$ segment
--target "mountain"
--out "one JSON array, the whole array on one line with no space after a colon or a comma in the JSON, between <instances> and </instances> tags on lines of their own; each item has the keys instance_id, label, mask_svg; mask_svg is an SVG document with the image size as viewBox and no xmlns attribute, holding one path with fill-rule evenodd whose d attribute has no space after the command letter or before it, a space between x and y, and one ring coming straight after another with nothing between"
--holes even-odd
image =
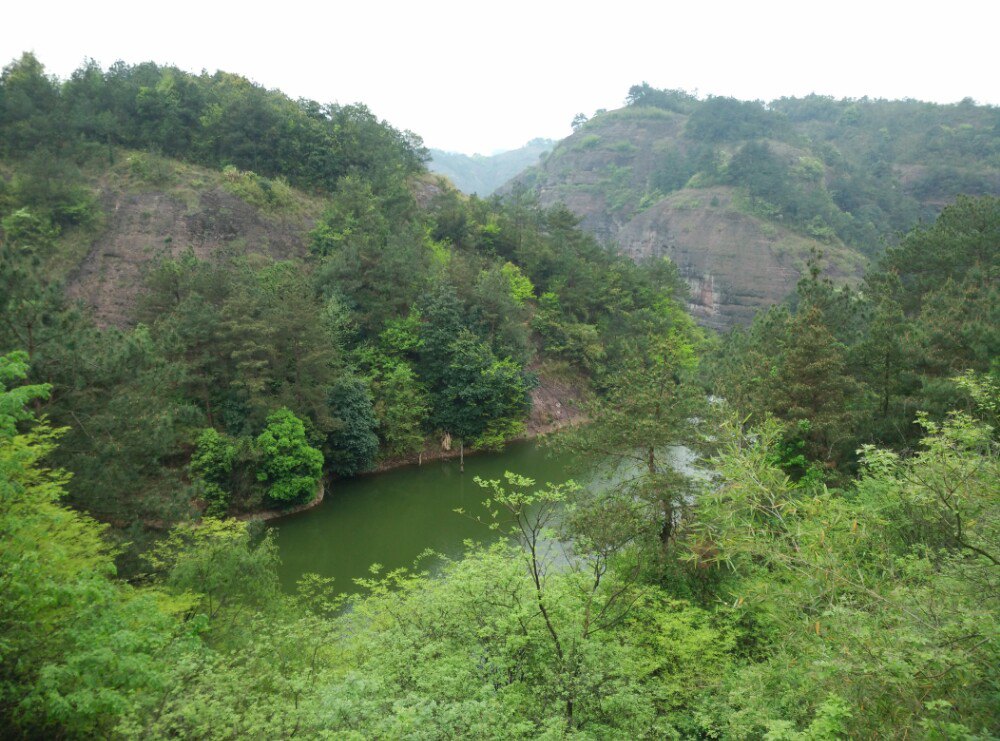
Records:
<instances>
[{"instance_id":1,"label":"mountain","mask_svg":"<svg viewBox=\"0 0 1000 741\"><path fill-rule=\"evenodd\" d=\"M777 100L767 104L717 97L701 100L681 91L656 90L645 84L631 88L626 108L600 113L582 124L539 163L516 177L505 189L524 188L535 193L543 207L564 202L590 232L634 258L665 255L675 262L691 289L691 312L705 325L719 329L748 321L758 308L780 301L791 292L813 253L821 251L823 268L831 277L850 281L901 232L932 217L959 194L1000 194L1000 109L966 100L953 106L912 101L840 100L815 95Z\"/></svg>"},{"instance_id":2,"label":"mountain","mask_svg":"<svg viewBox=\"0 0 1000 741\"><path fill-rule=\"evenodd\" d=\"M538 162L539 157L551 150L556 142L548 139L536 138L520 148L488 156L478 154L468 155L434 149L430 149L431 159L428 166L431 171L448 177L459 190L484 197L489 195L516 175L528 167Z\"/></svg>"}]
</instances>

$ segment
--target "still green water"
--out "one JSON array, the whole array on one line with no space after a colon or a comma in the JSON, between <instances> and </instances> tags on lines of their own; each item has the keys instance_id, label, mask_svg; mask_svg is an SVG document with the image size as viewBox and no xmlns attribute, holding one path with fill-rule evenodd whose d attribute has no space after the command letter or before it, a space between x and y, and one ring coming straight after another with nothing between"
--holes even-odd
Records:
<instances>
[{"instance_id":1,"label":"still green water","mask_svg":"<svg viewBox=\"0 0 1000 741\"><path fill-rule=\"evenodd\" d=\"M335 579L334 587L343 592L357 591L353 579L369 576L369 567L376 562L388 569L411 565L426 548L450 556L462 555L465 539L484 541L497 537L484 526L471 520L470 516L487 514L481 504L486 495L473 478L501 479L507 470L533 478L538 483L559 483L571 478L583 484L590 466L568 454L555 455L533 442L511 444L504 451L466 457L464 474L459 472L458 460L436 461L333 483L327 490L324 501L315 508L273 521L281 560L280 577L285 588L292 588L299 577L310 572ZM464 508L466 517L453 511L457 508Z\"/></svg>"}]
</instances>

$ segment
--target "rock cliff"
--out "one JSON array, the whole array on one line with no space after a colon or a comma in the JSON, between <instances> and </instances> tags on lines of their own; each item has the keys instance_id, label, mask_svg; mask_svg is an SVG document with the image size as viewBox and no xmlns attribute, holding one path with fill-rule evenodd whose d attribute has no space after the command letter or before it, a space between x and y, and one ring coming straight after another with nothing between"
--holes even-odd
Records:
<instances>
[{"instance_id":1,"label":"rock cliff","mask_svg":"<svg viewBox=\"0 0 1000 741\"><path fill-rule=\"evenodd\" d=\"M821 253L825 274L836 280L857 280L868 260L878 256L900 231L932 216L959 193L1000 193L1000 120L994 107L965 105L945 106L909 101L839 101L818 96L780 100L767 105L716 98L701 101L673 90L662 93L643 87L627 108L597 114L556 146L551 153L505 186L504 191L522 188L534 193L543 207L564 204L581 219L581 225L600 240L637 259L665 255L675 263L691 289L691 311L701 324L721 330L750 320L757 309L781 301L792 292L812 254ZM641 103L662 97L665 105Z\"/></svg>"}]
</instances>

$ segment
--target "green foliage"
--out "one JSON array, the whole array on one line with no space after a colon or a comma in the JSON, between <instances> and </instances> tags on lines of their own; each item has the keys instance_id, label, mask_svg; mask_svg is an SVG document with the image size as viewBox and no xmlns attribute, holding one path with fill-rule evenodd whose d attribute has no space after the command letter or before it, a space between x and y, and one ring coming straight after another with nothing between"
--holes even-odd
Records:
<instances>
[{"instance_id":1,"label":"green foliage","mask_svg":"<svg viewBox=\"0 0 1000 741\"><path fill-rule=\"evenodd\" d=\"M395 362L382 369L373 385L376 396L374 409L378 422L377 431L382 441L385 457L403 456L420 449L424 441L423 429L428 419L430 408L427 394L412 367L407 362Z\"/></svg>"},{"instance_id":2,"label":"green foliage","mask_svg":"<svg viewBox=\"0 0 1000 741\"><path fill-rule=\"evenodd\" d=\"M379 122L365 107L295 102L230 74L194 75L155 65L84 66L61 84L28 53L0 74L0 225L0 347L25 350L0 356L0 712L12 737L465 737L686 738L991 737L997 735L999 513L997 509L997 199L964 198L901 240L858 290L835 288L812 271L793 300L724 340L708 363L698 361L709 342L684 313L685 288L675 267L662 259L638 265L587 237L565 207L543 211L524 189L486 201L445 191L421 207L410 191L424 157L418 141ZM726 184L743 190L752 210L821 239L866 247L924 214L916 198L942 199L951 188L986 189L995 161L995 113L986 108L810 98L759 105L643 86L632 88L626 113L595 115L576 143L618 158L599 185L612 207L623 211L694 183ZM275 541L251 525L214 517L312 498L324 471L352 476L381 457L412 456L430 432L446 432L475 447L494 447L523 432L535 359L570 364L595 390L589 425L565 439L593 460L612 463L604 486L542 485L513 474L488 483L486 527L510 537L440 565L441 578L401 571L361 581L368 593L347 601L314 576L293 597L278 589ZM294 201L286 183L327 194L307 259L181 255L150 267L134 328L98 328L64 298L65 239L83 240L101 221L87 183L124 146L137 151L114 172L150 187L175 182L178 158L223 169L222 185L260 210L286 211ZM680 132L640 167L629 142L601 127L632 120ZM703 487L677 471L678 445L716 453ZM738 409L742 423L717 426L697 374L708 367L714 392ZM63 500L130 529L127 536L61 504ZM109 546L111 534L143 539L124 554ZM924 150L940 159L925 171L912 170Z\"/></svg>"},{"instance_id":3,"label":"green foliage","mask_svg":"<svg viewBox=\"0 0 1000 741\"><path fill-rule=\"evenodd\" d=\"M780 414L804 441L808 458L836 464L843 460L845 445L850 446L856 411L858 388L846 369L846 348L836 341L824 324L821 310L815 306L799 311L788 327L789 338L785 346L786 350L777 371L772 399L773 412Z\"/></svg>"},{"instance_id":4,"label":"green foliage","mask_svg":"<svg viewBox=\"0 0 1000 741\"><path fill-rule=\"evenodd\" d=\"M203 613L213 631L212 639L217 642L233 639L224 634L241 630L247 619L246 610L264 610L279 594L275 570L277 555L272 538L255 538L249 523L205 517L196 525L182 525L175 528L145 556L152 570L160 576L163 586L178 594L194 597L193 609Z\"/></svg>"},{"instance_id":5,"label":"green foliage","mask_svg":"<svg viewBox=\"0 0 1000 741\"><path fill-rule=\"evenodd\" d=\"M650 188L662 194L667 194L684 187L698 170L697 154L693 152L683 152L675 146L668 146L663 148L658 152L655 160L653 173L650 180Z\"/></svg>"},{"instance_id":6,"label":"green foliage","mask_svg":"<svg viewBox=\"0 0 1000 741\"><path fill-rule=\"evenodd\" d=\"M1000 636L996 603L1000 519L996 489L1000 466L992 428L958 413L942 424L924 418L921 449L910 458L868 446L859 480L835 494L816 482L794 482L773 463L782 427L768 422L750 431L735 423L718 428L714 475L681 523L669 560L682 559L662 586L649 582L647 563L661 561L639 534L647 514L629 497L590 496L573 483L540 485L517 474L478 483L487 490L485 526L511 536L488 547L472 546L463 559L443 562L440 578L402 570L360 581L367 591L344 606L318 577L304 579L296 597L278 590L274 542L245 523L212 519L173 530L148 553L149 572L136 587L116 579L100 525L58 504L68 477L42 467L58 434L42 423L27 432L0 430L0 704L11 731L25 736L122 737L343 735L349 736L608 737L825 739L847 737L989 737L996 734L997 642ZM225 439L203 432L196 469L220 478L227 470ZM0 390L0 406L29 423L27 408L45 389ZM23 358L5 359L8 383L24 375ZM675 594L697 584L701 606ZM671 353L675 369L689 364L686 352Z\"/></svg>"},{"instance_id":7,"label":"green foliage","mask_svg":"<svg viewBox=\"0 0 1000 741\"><path fill-rule=\"evenodd\" d=\"M267 495L273 501L280 504L291 504L307 500L315 496L317 485L322 474L323 454L308 444L303 423L290 410L283 408L269 415L264 429L255 441L260 453L260 465L257 475L258 480L267 484Z\"/></svg>"},{"instance_id":8,"label":"green foliage","mask_svg":"<svg viewBox=\"0 0 1000 741\"><path fill-rule=\"evenodd\" d=\"M995 683L997 612L981 598L996 589L996 455L989 429L956 414L945 425L927 424L921 452L908 459L869 446L864 452L864 473L853 489L839 496L820 486L795 484L769 461L780 431L773 424L756 429L750 439L734 429L715 464L725 484L701 495L698 515L687 530L691 558L703 570L725 564L730 574L718 596L729 603L744 624L755 625L757 644L767 658L747 665L726 679L725 711L731 733L755 735L766 730L792 737L797 726L807 737L825 728L844 735L899 735L950 722L965 726L962 735L987 734L995 727L990 687ZM935 707L944 708L944 717L935 717ZM746 686L757 686L761 692L745 692Z\"/></svg>"},{"instance_id":9,"label":"green foliage","mask_svg":"<svg viewBox=\"0 0 1000 741\"><path fill-rule=\"evenodd\" d=\"M360 379L347 377L339 379L329 392L329 402L332 414L337 422L336 428L327 435L324 447L325 459L329 470L339 476L349 477L372 466L378 454L379 439L376 433L378 422L367 385Z\"/></svg>"},{"instance_id":10,"label":"green foliage","mask_svg":"<svg viewBox=\"0 0 1000 741\"><path fill-rule=\"evenodd\" d=\"M592 373L599 372L606 354L597 327L577 322L567 323L563 314L557 293L549 291L540 296L538 308L532 320L532 328L542 339L546 352L564 357L581 370Z\"/></svg>"},{"instance_id":11,"label":"green foliage","mask_svg":"<svg viewBox=\"0 0 1000 741\"><path fill-rule=\"evenodd\" d=\"M372 336L376 335L390 318L406 314L424 288L431 270L432 251L424 240L425 232L417 218L412 197L401 182L395 182L386 193L376 193L369 181L349 176L338 182L333 201L311 234L311 252L322 260L316 279L319 290L326 295L337 293L357 315L362 329Z\"/></svg>"},{"instance_id":12,"label":"green foliage","mask_svg":"<svg viewBox=\"0 0 1000 741\"><path fill-rule=\"evenodd\" d=\"M278 91L269 91L241 77L226 73L193 75L174 68L147 63L131 66L119 63L104 71L89 61L63 83L44 75L44 68L32 54L28 54L5 68L0 80L0 127L6 155L18 155L40 147L83 155L106 148L112 158L111 144L160 153L214 167L232 166L239 171L251 171L267 178L286 177L293 186L330 191L341 177L355 171L380 182L422 171L426 153L419 139L409 132L401 132L380 121L363 105L321 105L314 101L293 101ZM282 200L281 185L243 176L235 186L273 206Z\"/></svg>"},{"instance_id":13,"label":"green foliage","mask_svg":"<svg viewBox=\"0 0 1000 741\"><path fill-rule=\"evenodd\" d=\"M629 89L626 101L628 105L642 107L646 106L659 108L680 113L690 113L697 101L695 96L681 90L657 90L644 81L639 85L634 85Z\"/></svg>"},{"instance_id":14,"label":"green foliage","mask_svg":"<svg viewBox=\"0 0 1000 741\"><path fill-rule=\"evenodd\" d=\"M29 151L42 143L55 143L57 119L53 115L57 109L59 100L58 85L54 79L46 75L43 66L32 53L28 52L4 68L0 78L3 108L0 112L0 125L4 130L3 144L4 154L22 151Z\"/></svg>"},{"instance_id":15,"label":"green foliage","mask_svg":"<svg viewBox=\"0 0 1000 741\"><path fill-rule=\"evenodd\" d=\"M491 425L507 418L522 418L529 406L529 382L520 366L510 360L497 360L487 346L467 330L462 330L447 347L447 365L431 390L434 407L430 422L437 428L454 435L463 441L474 441L489 430Z\"/></svg>"},{"instance_id":16,"label":"green foliage","mask_svg":"<svg viewBox=\"0 0 1000 741\"><path fill-rule=\"evenodd\" d=\"M311 252L321 256L335 254L350 245L381 245L388 238L390 228L384 212L369 183L361 179L349 176L338 183L335 199L311 235Z\"/></svg>"},{"instance_id":17,"label":"green foliage","mask_svg":"<svg viewBox=\"0 0 1000 741\"><path fill-rule=\"evenodd\" d=\"M792 314L780 307L757 317L750 329L733 331L709 365L716 389L744 414L772 414L788 424L787 444L794 449L801 441L805 468L810 460L845 470L850 467L854 450L871 441L902 448L915 442L921 430L913 424L914 410L923 409L940 422L948 410L970 405L967 395L953 379L965 371L988 373L1000 350L995 282L996 252L987 247L997 240L996 198L962 199L944 210L938 221L904 236L899 247L891 249L881 265L869 271L861 290L837 289L814 273L800 283L798 305Z\"/></svg>"},{"instance_id":18,"label":"green foliage","mask_svg":"<svg viewBox=\"0 0 1000 741\"><path fill-rule=\"evenodd\" d=\"M27 410L28 402L48 398L52 386L46 384L38 385L23 385L8 388L11 383L23 380L28 373L27 353L16 351L0 357L0 436L14 436L18 423L32 418L32 414Z\"/></svg>"},{"instance_id":19,"label":"green foliage","mask_svg":"<svg viewBox=\"0 0 1000 741\"><path fill-rule=\"evenodd\" d=\"M193 475L202 481L202 493L208 504L206 510L207 514L215 516L225 515L230 501L229 483L233 472L233 465L236 454L236 446L213 428L206 428L195 440L195 450L191 458L190 467Z\"/></svg>"},{"instance_id":20,"label":"green foliage","mask_svg":"<svg viewBox=\"0 0 1000 741\"><path fill-rule=\"evenodd\" d=\"M776 218L797 226L808 235L825 242L835 242L839 234L848 240L851 236L847 231L853 223L838 208L824 186L823 178L825 171L822 163L815 158L802 157L793 163L775 154L767 143L750 141L732 157L727 169L729 181L747 189L754 212L767 218Z\"/></svg>"},{"instance_id":21,"label":"green foliage","mask_svg":"<svg viewBox=\"0 0 1000 741\"><path fill-rule=\"evenodd\" d=\"M998 268L998 258L995 246L1000 230L1000 199L992 197L978 198L962 197L943 211L938 219L931 225L917 228L907 234L901 244L887 253L884 264L886 270L896 273L902 282L904 311L908 313L917 312L930 294L950 281L954 283L994 284Z\"/></svg>"},{"instance_id":22,"label":"green foliage","mask_svg":"<svg viewBox=\"0 0 1000 741\"><path fill-rule=\"evenodd\" d=\"M509 288L509 293L512 300L519 306L523 306L526 300L535 298L534 287L530 279L521 272L520 268L508 261L502 266L501 271L502 275L506 278Z\"/></svg>"},{"instance_id":23,"label":"green foliage","mask_svg":"<svg viewBox=\"0 0 1000 741\"><path fill-rule=\"evenodd\" d=\"M246 202L265 211L280 211L288 208L292 204L290 187L280 180L271 180L267 178L263 178L250 171L243 172L230 165L223 169L223 185L226 189Z\"/></svg>"},{"instance_id":24,"label":"green foliage","mask_svg":"<svg viewBox=\"0 0 1000 741\"><path fill-rule=\"evenodd\" d=\"M691 382L695 366L690 328L681 323L650 342L644 353L634 348L632 357L607 379L605 394L589 406L588 411L592 424L572 432L556 444L567 446L590 459L604 462L622 474L622 481L613 496L642 504L645 511L641 521L633 523L631 530L636 537L641 534L659 543L663 550L670 546L675 528L690 501L690 482L676 470L670 454L671 447L681 445L698 445L696 418L704 414L703 393Z\"/></svg>"},{"instance_id":25,"label":"green foliage","mask_svg":"<svg viewBox=\"0 0 1000 741\"><path fill-rule=\"evenodd\" d=\"M68 427L65 443L55 454L54 462L72 471L77 485L70 492L68 501L98 516L127 522L149 520L174 521L191 516L191 492L181 476L193 431L205 426L197 408L175 393L184 378L182 366L164 359L149 328L141 326L130 332L98 330L78 317L54 328L60 331L33 357L34 377L48 381L59 391L45 408L55 423Z\"/></svg>"},{"instance_id":26,"label":"green foliage","mask_svg":"<svg viewBox=\"0 0 1000 741\"><path fill-rule=\"evenodd\" d=\"M713 96L702 102L692 112L687 122L686 133L694 139L717 142L756 138L782 131L785 125L783 114L767 109L760 101L740 101L733 98Z\"/></svg>"},{"instance_id":27,"label":"green foliage","mask_svg":"<svg viewBox=\"0 0 1000 741\"><path fill-rule=\"evenodd\" d=\"M53 450L60 432L38 422L31 430L20 434L11 427L0 430L0 651L0 705L8 731L29 736L66 735L81 736L106 734L119 717L143 702L142 688L159 675L160 661L155 657L176 636L178 650L184 650L185 637L173 635L165 612L175 605L158 606L156 593L136 594L128 587L109 581L114 572L108 548L102 540L103 526L58 504L69 476L45 467L43 461ZM0 407L24 422L31 417L25 405L44 395L45 389L29 386L0 391ZM25 375L23 357L4 357L5 383Z\"/></svg>"}]
</instances>

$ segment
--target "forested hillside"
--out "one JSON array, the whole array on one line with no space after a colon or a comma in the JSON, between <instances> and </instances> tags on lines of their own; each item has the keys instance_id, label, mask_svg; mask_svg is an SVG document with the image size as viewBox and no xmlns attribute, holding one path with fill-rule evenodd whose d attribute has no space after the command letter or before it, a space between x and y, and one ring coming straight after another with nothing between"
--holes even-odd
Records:
<instances>
[{"instance_id":1,"label":"forested hillside","mask_svg":"<svg viewBox=\"0 0 1000 741\"><path fill-rule=\"evenodd\" d=\"M539 373L565 377L581 389L598 382L637 336L687 320L673 302L681 286L669 265L638 266L598 246L564 209L540 210L527 202L467 199L427 175L420 140L379 121L362 106L327 106L290 99L227 73L196 76L157 65L82 67L66 82L50 79L36 59L26 55L3 72L0 103L3 268L1 347L26 351L33 381L52 384L53 394L35 409L69 432L55 459L75 475L71 502L106 520L131 526L300 503L312 498L321 472L347 477L383 461L411 457L445 437L461 448L493 446L523 433Z\"/></svg>"},{"instance_id":2,"label":"forested hillside","mask_svg":"<svg viewBox=\"0 0 1000 741\"><path fill-rule=\"evenodd\" d=\"M742 140L697 113L718 103L638 88L629 109L597 117L575 136L596 136L598 121L686 122L683 136L711 144L665 156L683 161L702 150L725 164L655 186L658 207L698 212L701 197L737 226L800 241L803 276L793 296L725 335L697 327L679 268L661 256L633 260L585 232L567 207L544 207L524 188L490 200L464 196L427 172L421 141L356 106L297 101L226 73L194 75L156 64L87 66L57 81L28 53L0 74L0 735L4 738L436 738L991 739L1000 735L1000 198L975 192L945 202L892 188L898 168L870 181L862 159L847 167L859 206L824 201L835 165L796 160L811 185L770 191L792 135L760 143L755 117L793 116L739 103ZM276 538L251 516L266 509L286 512L366 470L442 448L494 448L525 432L534 398L548 383L577 389L582 422L545 440L594 464L605 474L588 481L535 481L515 472L482 481L457 513L483 529L452 559L426 549L411 568L372 567L353 592L312 572L283 586ZM912 203L941 213L906 232L883 254L864 240L904 225ZM989 177L995 162L956 155L955 168ZM989 109L960 106L979 135ZM815 242L825 245L825 263L808 255Z\"/></svg>"},{"instance_id":3,"label":"forested hillside","mask_svg":"<svg viewBox=\"0 0 1000 741\"><path fill-rule=\"evenodd\" d=\"M528 167L536 164L539 158L551 150L555 143L551 140L539 138L531 141L521 148L490 155L469 155L432 149L428 166L431 171L445 176L462 192L486 197L492 194L516 175Z\"/></svg>"},{"instance_id":4,"label":"forested hillside","mask_svg":"<svg viewBox=\"0 0 1000 741\"><path fill-rule=\"evenodd\" d=\"M714 96L703 100L681 91L655 89L644 83L629 90L627 107L576 119L574 134L559 144L547 159L514 181L538 194L541 204L565 203L599 239L617 242L624 253L637 257L668 255L691 287L691 309L704 325L721 328L748 322L756 310L781 301L792 291L813 251L822 251L827 273L849 281L861 274L865 260L876 257L904 231L933 217L959 194L1000 194L1000 109L967 101L951 106L914 101L838 100L817 95L776 100L767 104Z\"/></svg>"}]
</instances>

